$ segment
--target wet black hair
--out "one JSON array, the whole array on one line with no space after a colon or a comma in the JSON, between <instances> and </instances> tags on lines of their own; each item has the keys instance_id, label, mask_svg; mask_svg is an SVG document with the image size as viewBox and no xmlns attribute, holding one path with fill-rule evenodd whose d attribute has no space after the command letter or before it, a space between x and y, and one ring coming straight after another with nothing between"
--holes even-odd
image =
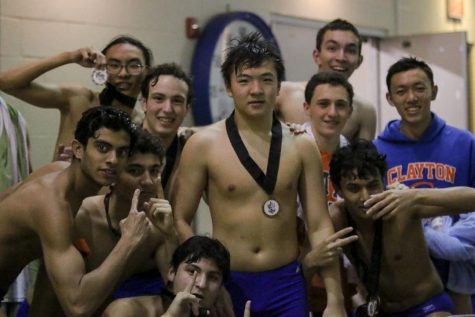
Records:
<instances>
[{"instance_id":1,"label":"wet black hair","mask_svg":"<svg viewBox=\"0 0 475 317\"><path fill-rule=\"evenodd\" d=\"M136 154L152 154L158 157L163 164L165 155L165 151L163 147L159 138L141 127L137 127L137 133L136 131L137 138L135 143L133 147L131 147L129 153L129 158Z\"/></svg>"},{"instance_id":2,"label":"wet black hair","mask_svg":"<svg viewBox=\"0 0 475 317\"><path fill-rule=\"evenodd\" d=\"M221 66L221 73L227 87L230 87L232 72L237 73L243 68L255 68L261 66L266 61L272 61L277 74L277 78L279 86L285 75L285 69L282 58L277 48L273 42L263 39L260 33L256 32L253 32L239 39L232 40L228 49L225 60Z\"/></svg>"},{"instance_id":3,"label":"wet black hair","mask_svg":"<svg viewBox=\"0 0 475 317\"><path fill-rule=\"evenodd\" d=\"M223 283L228 280L230 272L230 256L229 252L221 242L215 239L204 236L193 236L177 247L172 256L171 265L176 272L181 263L193 263L198 261L203 258L214 261L222 274L223 278Z\"/></svg>"},{"instance_id":4,"label":"wet black hair","mask_svg":"<svg viewBox=\"0 0 475 317\"><path fill-rule=\"evenodd\" d=\"M74 135L75 139L79 141L86 148L89 138L94 138L98 129L105 128L115 131L126 131L130 138L130 147L134 146L136 139L136 134L137 128L127 113L110 106L101 106L97 107L94 107L84 112L81 118L77 123Z\"/></svg>"},{"instance_id":5,"label":"wet black hair","mask_svg":"<svg viewBox=\"0 0 475 317\"><path fill-rule=\"evenodd\" d=\"M330 164L330 178L335 188L340 188L341 178L354 176L356 171L358 178L366 178L371 175L376 175L378 171L383 179L386 169L386 156L379 153L374 144L370 141L360 139L353 143L338 149L333 155Z\"/></svg>"}]
</instances>

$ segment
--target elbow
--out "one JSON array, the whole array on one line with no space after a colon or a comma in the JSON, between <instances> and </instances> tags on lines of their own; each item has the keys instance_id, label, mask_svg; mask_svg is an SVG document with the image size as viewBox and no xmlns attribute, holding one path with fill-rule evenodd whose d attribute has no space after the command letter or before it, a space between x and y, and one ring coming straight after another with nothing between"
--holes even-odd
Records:
<instances>
[{"instance_id":1,"label":"elbow","mask_svg":"<svg viewBox=\"0 0 475 317\"><path fill-rule=\"evenodd\" d=\"M72 302L68 303L64 309L64 311L67 317L89 317L93 315L94 311L92 306L84 301L80 301Z\"/></svg>"}]
</instances>

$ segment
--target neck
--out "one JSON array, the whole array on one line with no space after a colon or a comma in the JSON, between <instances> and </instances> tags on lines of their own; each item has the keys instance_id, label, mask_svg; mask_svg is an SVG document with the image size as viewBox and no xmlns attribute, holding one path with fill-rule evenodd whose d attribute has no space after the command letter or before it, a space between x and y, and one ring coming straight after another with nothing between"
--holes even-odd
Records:
<instances>
[{"instance_id":1,"label":"neck","mask_svg":"<svg viewBox=\"0 0 475 317\"><path fill-rule=\"evenodd\" d=\"M400 130L402 134L403 134L410 139L415 140L419 140L425 132L429 127L431 123L432 119L432 116L430 116L422 122L415 123L413 124L409 122L406 122L402 121L400 126Z\"/></svg>"},{"instance_id":2,"label":"neck","mask_svg":"<svg viewBox=\"0 0 475 317\"><path fill-rule=\"evenodd\" d=\"M109 207L109 213L113 227L115 228L119 228L119 224L121 220L127 217L130 211L130 207L131 203L130 197L126 197L125 195L120 195L113 191L110 196Z\"/></svg>"},{"instance_id":3,"label":"neck","mask_svg":"<svg viewBox=\"0 0 475 317\"><path fill-rule=\"evenodd\" d=\"M70 166L64 170L65 175L67 179L66 189L65 194L68 201L70 203L71 209L75 215L79 209L83 199L90 196L96 195L102 186L94 181L87 175L81 169L79 161L73 159Z\"/></svg>"},{"instance_id":4,"label":"neck","mask_svg":"<svg viewBox=\"0 0 475 317\"><path fill-rule=\"evenodd\" d=\"M177 132L173 134L169 134L165 135L154 132L153 131L150 127L147 121L148 120L144 120L142 124L142 128L146 130L150 133L152 134L159 139L162 146L164 147L165 151L170 147L173 142L173 141L177 135L178 131Z\"/></svg>"},{"instance_id":5,"label":"neck","mask_svg":"<svg viewBox=\"0 0 475 317\"><path fill-rule=\"evenodd\" d=\"M340 135L335 135L330 137L326 136L319 135L316 131L312 125L312 130L314 137L315 140L318 146L319 150L330 154L334 153L337 148L339 147L340 141Z\"/></svg>"},{"instance_id":6,"label":"neck","mask_svg":"<svg viewBox=\"0 0 475 317\"><path fill-rule=\"evenodd\" d=\"M235 110L234 116L234 120L239 131L249 131L256 134L267 134L271 131L272 127L273 119L273 112L267 113L260 116L249 116L245 115Z\"/></svg>"}]
</instances>

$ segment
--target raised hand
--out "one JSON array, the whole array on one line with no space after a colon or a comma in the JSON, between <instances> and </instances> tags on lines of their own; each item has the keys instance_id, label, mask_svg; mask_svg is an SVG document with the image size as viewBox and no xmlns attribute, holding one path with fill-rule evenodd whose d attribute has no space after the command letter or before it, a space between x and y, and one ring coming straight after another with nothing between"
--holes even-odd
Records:
<instances>
[{"instance_id":1,"label":"raised hand","mask_svg":"<svg viewBox=\"0 0 475 317\"><path fill-rule=\"evenodd\" d=\"M147 239L150 233L151 223L144 211L139 212L137 209L139 199L140 191L138 188L134 192L128 217L120 221L120 226L122 237L128 239L138 246L140 244Z\"/></svg>"},{"instance_id":2,"label":"raised hand","mask_svg":"<svg viewBox=\"0 0 475 317\"><path fill-rule=\"evenodd\" d=\"M366 213L374 219L382 218L383 220L387 220L393 217L400 212L408 212L417 206L416 202L418 190L416 189L412 189L402 184L397 183L388 187L390 189L381 193L373 195L363 204L368 208L369 208Z\"/></svg>"},{"instance_id":3,"label":"raised hand","mask_svg":"<svg viewBox=\"0 0 475 317\"><path fill-rule=\"evenodd\" d=\"M149 218L156 227L165 234L171 234L174 230L172 213L172 209L169 201L165 199L163 188L159 178L156 185L156 198L152 198L147 202L144 203L144 208Z\"/></svg>"},{"instance_id":4,"label":"raised hand","mask_svg":"<svg viewBox=\"0 0 475 317\"><path fill-rule=\"evenodd\" d=\"M72 57L72 61L84 67L89 68L95 67L96 68L103 68L106 63L106 59L104 55L100 52L96 50L91 47L84 47L72 52L71 51Z\"/></svg>"},{"instance_id":5,"label":"raised hand","mask_svg":"<svg viewBox=\"0 0 475 317\"><path fill-rule=\"evenodd\" d=\"M354 230L352 227L346 227L328 237L314 248L308 252L303 261L304 266L309 269L325 266L334 263L334 261L338 259L342 252L344 246L358 239L358 235L352 235L344 237Z\"/></svg>"},{"instance_id":6,"label":"raised hand","mask_svg":"<svg viewBox=\"0 0 475 317\"><path fill-rule=\"evenodd\" d=\"M188 317L190 314L190 309L194 315L198 316L199 312L199 305L200 301L199 298L192 294L192 291L195 284L197 275L197 271L195 271L192 278L183 291L178 292L166 312L162 317Z\"/></svg>"}]
</instances>

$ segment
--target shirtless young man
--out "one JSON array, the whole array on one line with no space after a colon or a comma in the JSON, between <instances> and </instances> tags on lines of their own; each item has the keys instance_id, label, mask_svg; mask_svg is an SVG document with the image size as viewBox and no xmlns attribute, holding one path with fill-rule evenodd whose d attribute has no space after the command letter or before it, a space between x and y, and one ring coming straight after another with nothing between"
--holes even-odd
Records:
<instances>
[{"instance_id":1,"label":"shirtless young man","mask_svg":"<svg viewBox=\"0 0 475 317\"><path fill-rule=\"evenodd\" d=\"M125 281L112 294L111 300L119 298L156 295L160 294L163 283L162 276L166 276L172 253L177 244L176 235L173 224L170 204L164 198L160 180L160 173L164 159L164 151L158 139L145 130L141 130L138 134L137 140L131 151L125 167L118 175L117 181L109 194L89 197L84 200L75 219L76 238L84 239L88 246L90 251L85 258L87 272L97 269L112 251L121 237L120 222L127 217L132 196L135 189L139 188L141 191L137 209L145 211L150 221L154 224L149 237L134 254L134 258L128 263L127 270L123 273L121 281Z\"/></svg>"},{"instance_id":2,"label":"shirtless young man","mask_svg":"<svg viewBox=\"0 0 475 317\"><path fill-rule=\"evenodd\" d=\"M230 270L230 256L228 250L217 240L202 236L193 236L180 245L173 253L167 275L167 287L160 296L143 299L142 303L133 302L125 300L117 300L108 307L102 317L119 317L130 316L153 317L157 316L168 317L189 317L191 312L200 317L208 316L207 310L215 303L219 295L223 290L223 286L229 276ZM245 317L251 317L247 311ZM249 310L248 303L245 309Z\"/></svg>"},{"instance_id":3,"label":"shirtless young man","mask_svg":"<svg viewBox=\"0 0 475 317\"><path fill-rule=\"evenodd\" d=\"M58 109L60 113L60 123L59 132L55 147L55 159L59 156L58 149L60 145L70 145L74 137L74 129L83 112L94 106L103 105L111 105L131 114L140 91L140 85L145 73L145 69L152 64L152 52L138 40L128 36L119 36L111 41L100 53L89 47L83 48L72 51L68 51L30 63L23 65L0 74L0 90L19 99L38 107ZM79 85L65 84L54 85L50 84L43 84L35 81L38 77L58 67L71 63L75 63L87 68L106 68L108 75L107 85L101 93Z\"/></svg>"},{"instance_id":4,"label":"shirtless young man","mask_svg":"<svg viewBox=\"0 0 475 317\"><path fill-rule=\"evenodd\" d=\"M284 67L280 56L269 42L261 40L257 34L251 34L231 47L221 69L230 96L234 99L235 111L227 120L218 122L198 132L190 138L184 148L172 194L172 203L177 231L182 241L193 235L190 225L203 192L207 194L213 225L213 235L230 250L232 272L227 288L231 295L236 316L242 316L246 299L252 301L251 313L261 313L277 316L308 316L304 280L296 261L299 251L296 230L296 197L300 195L309 227L308 236L312 247L333 233L324 195L320 158L314 141L307 135L295 136L279 122L273 112L276 99L284 72ZM325 312L327 316L345 316L339 276L338 262L322 269L321 273L328 291L329 302ZM251 173L241 162L252 162ZM239 147L239 155L234 147Z\"/></svg>"},{"instance_id":5,"label":"shirtless young man","mask_svg":"<svg viewBox=\"0 0 475 317\"><path fill-rule=\"evenodd\" d=\"M316 47L313 53L313 59L318 68L318 72L336 72L342 74L347 80L351 75L361 64L364 58L361 54L362 40L357 29L350 23L344 20L336 19L326 25L318 31L316 39ZM353 111L343 130L343 134L350 142L360 138L370 140L374 139L376 127L376 111L374 106L359 97L355 96L353 103ZM304 93L306 82L282 82L282 85L275 109L282 120L287 122L304 123L307 119L303 106L304 102Z\"/></svg>"},{"instance_id":6,"label":"shirtless young man","mask_svg":"<svg viewBox=\"0 0 475 317\"><path fill-rule=\"evenodd\" d=\"M129 216L121 224L122 236L111 254L98 269L86 274L84 262L79 252L73 244L73 219L83 199L96 194L99 189L116 181L118 171L122 168L126 160L130 145L135 140L135 128L127 114L110 107L96 107L86 112L78 123L72 145L74 157L69 167L57 173L52 173L25 183L0 202L0 282L1 296L24 266L34 259L43 257L48 275L65 313L69 316L88 316L94 312L119 280L130 258L143 241L148 238L150 224L144 213L136 211L138 192L136 191Z\"/></svg>"},{"instance_id":7,"label":"shirtless young man","mask_svg":"<svg viewBox=\"0 0 475 317\"><path fill-rule=\"evenodd\" d=\"M358 241L346 248L345 252L356 267L371 299L380 298L379 316L449 316L454 308L449 296L444 291L444 287L430 258L421 223L422 218L433 216L434 209L418 208L409 205L407 210L399 212L386 221L375 221L372 216L367 214L365 203L372 195L384 192L384 177L386 170L385 156L378 153L374 145L368 141L362 140L354 144L341 148L334 153L330 166L331 179L339 195L344 199L343 203L332 204L331 210L334 224L337 229L352 225L359 237ZM374 271L380 265L379 274ZM381 248L374 247L381 243ZM381 235L377 233L380 229Z\"/></svg>"},{"instance_id":8,"label":"shirtless young man","mask_svg":"<svg viewBox=\"0 0 475 317\"><path fill-rule=\"evenodd\" d=\"M185 141L177 135L179 129L184 119L190 108L193 97L191 79L177 64L171 63L167 64L162 64L151 68L142 82L141 89L142 98L140 99L145 116L142 127L159 138L166 151L166 164L161 177L162 185L167 198L168 196L178 163L181 155L181 151Z\"/></svg>"}]
</instances>

